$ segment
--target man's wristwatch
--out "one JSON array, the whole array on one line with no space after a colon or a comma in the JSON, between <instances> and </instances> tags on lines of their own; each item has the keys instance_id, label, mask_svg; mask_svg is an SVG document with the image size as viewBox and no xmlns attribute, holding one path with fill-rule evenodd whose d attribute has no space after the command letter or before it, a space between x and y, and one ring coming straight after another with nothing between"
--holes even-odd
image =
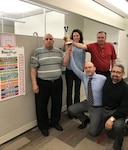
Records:
<instances>
[{"instance_id":1,"label":"man's wristwatch","mask_svg":"<svg viewBox=\"0 0 128 150\"><path fill-rule=\"evenodd\" d=\"M113 123L115 120L116 119L112 116L111 115L110 119Z\"/></svg>"}]
</instances>

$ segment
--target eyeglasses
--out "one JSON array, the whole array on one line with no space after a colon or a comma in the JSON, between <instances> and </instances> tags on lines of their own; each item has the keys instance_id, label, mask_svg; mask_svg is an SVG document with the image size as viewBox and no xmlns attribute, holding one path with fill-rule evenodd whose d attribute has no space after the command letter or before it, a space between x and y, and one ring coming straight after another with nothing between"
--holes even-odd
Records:
<instances>
[{"instance_id":1,"label":"eyeglasses","mask_svg":"<svg viewBox=\"0 0 128 150\"><path fill-rule=\"evenodd\" d=\"M113 73L114 75L114 73L118 75L120 75L122 72L123 74L123 72L112 70L111 73Z\"/></svg>"},{"instance_id":2,"label":"eyeglasses","mask_svg":"<svg viewBox=\"0 0 128 150\"><path fill-rule=\"evenodd\" d=\"M45 38L46 41L50 40L51 41L54 39L52 38Z\"/></svg>"}]
</instances>

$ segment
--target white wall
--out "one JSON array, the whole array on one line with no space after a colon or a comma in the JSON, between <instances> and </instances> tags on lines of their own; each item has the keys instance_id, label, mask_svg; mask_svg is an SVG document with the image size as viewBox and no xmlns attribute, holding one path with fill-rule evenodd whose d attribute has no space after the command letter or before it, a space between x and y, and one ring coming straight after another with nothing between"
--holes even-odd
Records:
<instances>
[{"instance_id":1,"label":"white wall","mask_svg":"<svg viewBox=\"0 0 128 150\"><path fill-rule=\"evenodd\" d=\"M21 23L15 22L15 34L24 35L28 35L32 36L34 32L37 32L38 34L38 36L40 36L44 35L44 16L45 15L41 14L39 15L38 15L30 17L24 18L25 23Z\"/></svg>"},{"instance_id":2,"label":"white wall","mask_svg":"<svg viewBox=\"0 0 128 150\"><path fill-rule=\"evenodd\" d=\"M64 26L65 18L64 14L63 14L56 12L53 11L46 14L46 23L45 25L45 21L44 14L42 14L38 15L25 18L24 19L25 23L21 23L15 22L15 34L25 35L29 35L32 36L34 32L37 32L38 34L38 36L42 36L46 33L50 33L53 34L54 38L61 38L61 40L64 36ZM45 27L46 25L46 30L45 31Z\"/></svg>"},{"instance_id":3,"label":"white wall","mask_svg":"<svg viewBox=\"0 0 128 150\"><path fill-rule=\"evenodd\" d=\"M80 29L83 33L84 25L84 17L73 13L68 13L70 14L65 15L65 25L68 25L69 29L69 35L71 35L71 32L75 29Z\"/></svg>"},{"instance_id":4,"label":"white wall","mask_svg":"<svg viewBox=\"0 0 128 150\"><path fill-rule=\"evenodd\" d=\"M109 42L113 42L111 43L116 42L118 41L118 31L120 30L111 26L109 26L105 24L98 22L96 22L96 21L85 18L84 21L84 36L85 34L84 38L89 41L96 41L97 35L98 32L101 31L105 31L107 34L107 41Z\"/></svg>"},{"instance_id":5,"label":"white wall","mask_svg":"<svg viewBox=\"0 0 128 150\"><path fill-rule=\"evenodd\" d=\"M64 31L65 19L65 15L57 12L49 12L48 14L47 12L46 19L46 33L50 33L54 35L53 36L56 38L60 38L63 39L64 35Z\"/></svg>"}]
</instances>

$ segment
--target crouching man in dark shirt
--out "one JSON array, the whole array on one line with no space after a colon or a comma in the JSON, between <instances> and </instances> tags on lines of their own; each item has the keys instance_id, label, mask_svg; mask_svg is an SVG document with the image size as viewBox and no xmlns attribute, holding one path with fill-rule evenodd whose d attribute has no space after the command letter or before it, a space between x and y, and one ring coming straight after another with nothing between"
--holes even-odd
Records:
<instances>
[{"instance_id":1,"label":"crouching man in dark shirt","mask_svg":"<svg viewBox=\"0 0 128 150\"><path fill-rule=\"evenodd\" d=\"M111 73L111 78L106 80L106 81L103 88L103 113L105 121L105 128L109 137L114 137L114 144L113 146L114 150L121 150L123 142L123 139L126 134L128 134L128 124L125 123L126 116L128 116L128 86L123 79L124 74L125 74L123 65L118 64L114 66L113 67Z\"/></svg>"}]
</instances>

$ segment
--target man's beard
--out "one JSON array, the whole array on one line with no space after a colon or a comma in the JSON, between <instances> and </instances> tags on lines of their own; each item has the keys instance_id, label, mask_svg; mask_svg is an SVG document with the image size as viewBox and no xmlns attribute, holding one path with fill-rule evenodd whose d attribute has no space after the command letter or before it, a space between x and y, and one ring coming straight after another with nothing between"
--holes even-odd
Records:
<instances>
[{"instance_id":1,"label":"man's beard","mask_svg":"<svg viewBox=\"0 0 128 150\"><path fill-rule=\"evenodd\" d=\"M112 81L115 83L117 83L121 80L117 77L115 75L113 78L112 76Z\"/></svg>"}]
</instances>

